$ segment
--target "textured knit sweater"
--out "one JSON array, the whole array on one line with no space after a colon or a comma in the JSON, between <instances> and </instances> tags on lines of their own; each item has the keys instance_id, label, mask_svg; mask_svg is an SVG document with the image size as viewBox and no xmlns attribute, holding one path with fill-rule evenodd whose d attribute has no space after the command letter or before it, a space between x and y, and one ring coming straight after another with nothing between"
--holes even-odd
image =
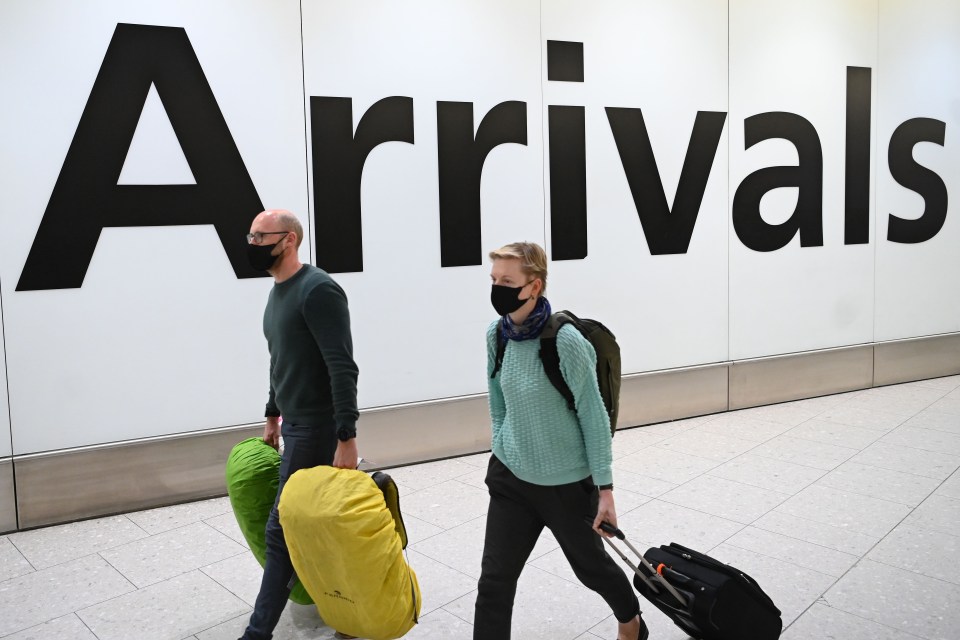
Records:
<instances>
[{"instance_id":1,"label":"textured knit sweater","mask_svg":"<svg viewBox=\"0 0 960 640\"><path fill-rule=\"evenodd\" d=\"M537 485L556 485L576 482L592 475L595 485L612 484L610 426L596 377L596 355L592 346L573 326L563 325L557 335L557 345L563 377L573 394L577 411L571 411L562 396L548 379L539 355L540 338L521 341L508 340L501 369L495 378L489 378L495 366L497 321L487 331L488 366L487 371L492 429L492 451L520 479Z\"/></svg>"},{"instance_id":2,"label":"textured knit sweater","mask_svg":"<svg viewBox=\"0 0 960 640\"><path fill-rule=\"evenodd\" d=\"M285 423L355 429L358 413L356 397L358 370L353 358L349 314L346 295L337 283L324 271L312 265L304 265L296 274L271 288L263 319L263 328L270 354L270 387L266 415L282 414Z\"/></svg>"}]
</instances>

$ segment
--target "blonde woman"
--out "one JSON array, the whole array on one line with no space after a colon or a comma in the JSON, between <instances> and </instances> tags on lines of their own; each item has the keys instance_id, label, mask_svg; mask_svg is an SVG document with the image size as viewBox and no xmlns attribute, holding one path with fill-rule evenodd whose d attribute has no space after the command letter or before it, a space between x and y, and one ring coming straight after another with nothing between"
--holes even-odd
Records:
<instances>
[{"instance_id":1,"label":"blonde woman","mask_svg":"<svg viewBox=\"0 0 960 640\"><path fill-rule=\"evenodd\" d=\"M539 356L539 337L552 311L545 294L548 266L544 250L536 243L513 243L490 253L492 286L491 301L499 317L487 330L489 400L492 424L492 452L486 478L490 496L481 572L475 609L474 640L509 640L517 580L544 526L551 530L579 580L606 600L619 623L618 640L646 640L648 635L635 594L627 578L604 549L599 525L603 520L617 524L612 485L610 425L596 379L596 355L591 345L572 325L563 325L556 337L563 378L573 393L577 409L574 413L548 379ZM507 340L501 364L497 367L498 332ZM585 517L594 520L592 530Z\"/></svg>"}]
</instances>

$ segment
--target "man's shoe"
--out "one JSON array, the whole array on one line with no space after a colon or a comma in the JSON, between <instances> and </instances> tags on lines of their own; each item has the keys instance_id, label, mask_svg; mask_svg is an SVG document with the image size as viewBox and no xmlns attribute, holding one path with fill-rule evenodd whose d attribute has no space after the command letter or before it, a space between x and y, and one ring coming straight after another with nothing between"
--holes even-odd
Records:
<instances>
[{"instance_id":1,"label":"man's shoe","mask_svg":"<svg viewBox=\"0 0 960 640\"><path fill-rule=\"evenodd\" d=\"M339 640L355 640L356 636L349 635L338 631L336 631L333 637Z\"/></svg>"}]
</instances>

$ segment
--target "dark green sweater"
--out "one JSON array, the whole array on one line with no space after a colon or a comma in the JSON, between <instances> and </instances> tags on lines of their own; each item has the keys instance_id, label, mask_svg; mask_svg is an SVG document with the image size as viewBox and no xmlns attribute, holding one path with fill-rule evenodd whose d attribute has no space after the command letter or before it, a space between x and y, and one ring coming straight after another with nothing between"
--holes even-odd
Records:
<instances>
[{"instance_id":1,"label":"dark green sweater","mask_svg":"<svg viewBox=\"0 0 960 640\"><path fill-rule=\"evenodd\" d=\"M283 282L275 284L270 293L264 314L263 327L270 354L270 389L266 415L282 415L286 423L321 426L333 425L355 430L358 416L357 391L358 368L353 358L348 303L344 291L326 272L312 265L304 265L295 275Z\"/></svg>"}]
</instances>

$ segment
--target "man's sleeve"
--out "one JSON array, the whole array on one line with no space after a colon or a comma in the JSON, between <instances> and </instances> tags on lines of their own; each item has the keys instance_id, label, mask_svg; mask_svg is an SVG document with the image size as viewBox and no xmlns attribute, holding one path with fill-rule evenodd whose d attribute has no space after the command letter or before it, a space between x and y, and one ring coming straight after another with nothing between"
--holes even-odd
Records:
<instances>
[{"instance_id":1,"label":"man's sleeve","mask_svg":"<svg viewBox=\"0 0 960 640\"><path fill-rule=\"evenodd\" d=\"M308 293L304 302L304 317L327 367L330 378L335 421L338 428L345 428L355 433L358 416L357 399L358 368L353 358L349 311L346 295L336 282L329 281L317 285Z\"/></svg>"},{"instance_id":2,"label":"man's sleeve","mask_svg":"<svg viewBox=\"0 0 960 640\"><path fill-rule=\"evenodd\" d=\"M487 349L487 372L488 394L492 431L494 441L501 428L506 414L505 402L499 377L491 377L496 361L498 321L489 326L486 337Z\"/></svg>"},{"instance_id":3,"label":"man's sleeve","mask_svg":"<svg viewBox=\"0 0 960 640\"><path fill-rule=\"evenodd\" d=\"M273 369L273 363L271 358L270 368L268 401L267 402L264 415L266 417L279 417L281 413L276 403L275 392L272 381Z\"/></svg>"}]
</instances>

